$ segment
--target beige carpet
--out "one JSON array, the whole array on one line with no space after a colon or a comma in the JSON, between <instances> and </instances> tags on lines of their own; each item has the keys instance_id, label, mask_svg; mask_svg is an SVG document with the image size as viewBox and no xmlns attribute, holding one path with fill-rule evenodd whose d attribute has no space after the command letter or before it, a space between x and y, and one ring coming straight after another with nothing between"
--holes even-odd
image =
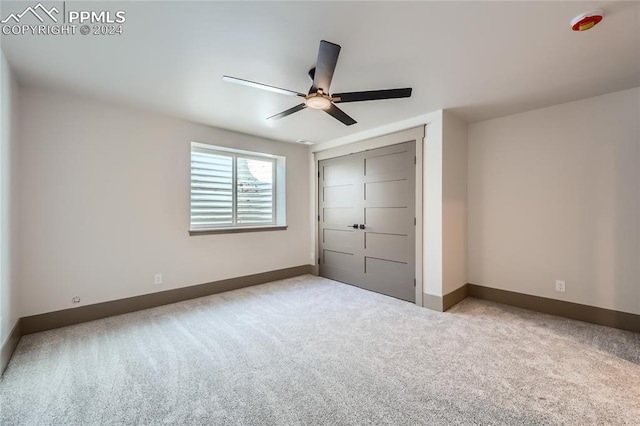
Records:
<instances>
[{"instance_id":1,"label":"beige carpet","mask_svg":"<svg viewBox=\"0 0 640 426\"><path fill-rule=\"evenodd\" d=\"M466 300L447 313L437 313L408 303L321 278L305 276L23 337L0 383L0 422L4 425L99 425L124 424L235 425L490 425L587 425L640 424L640 334L582 323L472 299Z\"/></svg>"}]
</instances>

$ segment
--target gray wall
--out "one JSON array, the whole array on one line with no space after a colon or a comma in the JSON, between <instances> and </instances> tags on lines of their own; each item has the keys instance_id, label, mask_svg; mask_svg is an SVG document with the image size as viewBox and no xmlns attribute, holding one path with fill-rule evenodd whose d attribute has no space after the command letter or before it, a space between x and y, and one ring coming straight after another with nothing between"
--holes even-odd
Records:
<instances>
[{"instance_id":1,"label":"gray wall","mask_svg":"<svg viewBox=\"0 0 640 426\"><path fill-rule=\"evenodd\" d=\"M637 88L469 125L468 212L468 282L490 287L638 314L640 305L640 88ZM555 292L556 279L566 280L566 293Z\"/></svg>"},{"instance_id":2,"label":"gray wall","mask_svg":"<svg viewBox=\"0 0 640 426\"><path fill-rule=\"evenodd\" d=\"M20 225L19 280L21 292L21 317L72 307L71 298L78 295L83 305L312 263L310 230L312 214L310 210L308 147L300 145L278 142L195 124L153 113L102 103L61 93L26 87L21 89L20 115L21 120L20 193ZM221 145L285 156L287 167L287 212L288 230L234 234L189 236L190 141ZM163 285L153 285L153 273L163 273Z\"/></svg>"}]
</instances>

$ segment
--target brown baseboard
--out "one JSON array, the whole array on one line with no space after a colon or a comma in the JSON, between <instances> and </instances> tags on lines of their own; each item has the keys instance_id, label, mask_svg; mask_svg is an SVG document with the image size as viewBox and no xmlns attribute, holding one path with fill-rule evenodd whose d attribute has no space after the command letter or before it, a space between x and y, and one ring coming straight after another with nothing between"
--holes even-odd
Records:
<instances>
[{"instance_id":1,"label":"brown baseboard","mask_svg":"<svg viewBox=\"0 0 640 426\"><path fill-rule=\"evenodd\" d=\"M635 332L640 332L640 315L622 312L564 301L503 290L472 284L467 284L468 296L476 298L495 302L539 312L582 321Z\"/></svg>"},{"instance_id":2,"label":"brown baseboard","mask_svg":"<svg viewBox=\"0 0 640 426\"><path fill-rule=\"evenodd\" d=\"M443 311L446 311L455 305L468 297L468 284L465 285L444 296L443 297Z\"/></svg>"},{"instance_id":3,"label":"brown baseboard","mask_svg":"<svg viewBox=\"0 0 640 426\"><path fill-rule=\"evenodd\" d=\"M12 355L15 350L22 335L21 332L21 321L19 318L2 347L0 351L0 376L3 374L7 366Z\"/></svg>"},{"instance_id":4,"label":"brown baseboard","mask_svg":"<svg viewBox=\"0 0 640 426\"><path fill-rule=\"evenodd\" d=\"M23 335L39 332L85 322L178 302L269 282L311 273L313 269L312 265L299 266L202 284L106 302L20 318L21 331Z\"/></svg>"},{"instance_id":5,"label":"brown baseboard","mask_svg":"<svg viewBox=\"0 0 640 426\"><path fill-rule=\"evenodd\" d=\"M443 296L439 296L423 293L423 307L440 312L445 312L453 306L468 297L468 284L466 284L461 287Z\"/></svg>"}]
</instances>

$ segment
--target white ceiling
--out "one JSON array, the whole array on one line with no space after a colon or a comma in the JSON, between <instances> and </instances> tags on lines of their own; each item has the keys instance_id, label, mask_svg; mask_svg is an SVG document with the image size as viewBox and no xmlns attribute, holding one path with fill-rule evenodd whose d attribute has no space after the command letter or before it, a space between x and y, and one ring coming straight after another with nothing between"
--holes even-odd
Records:
<instances>
[{"instance_id":1,"label":"white ceiling","mask_svg":"<svg viewBox=\"0 0 640 426\"><path fill-rule=\"evenodd\" d=\"M451 109L469 122L478 121L619 90L640 86L640 2L577 1L503 2L483 1L461 2L196 2L174 1L152 2L66 2L66 9L126 11L123 36L2 36L2 49L22 84L50 87L115 102L147 108L205 124L285 141L301 139L323 142L442 109ZM307 109L278 121L265 121L266 117L297 105L298 99L221 81L224 74L306 93L311 83L306 72L314 65L321 38L343 46L331 88L331 93L413 86L412 98L344 104L340 107L359 122L349 128L321 111ZM605 10L605 18L595 29L581 33L570 31L569 22L576 14L598 8ZM2 16L23 10L27 2L2 2Z\"/></svg>"}]
</instances>

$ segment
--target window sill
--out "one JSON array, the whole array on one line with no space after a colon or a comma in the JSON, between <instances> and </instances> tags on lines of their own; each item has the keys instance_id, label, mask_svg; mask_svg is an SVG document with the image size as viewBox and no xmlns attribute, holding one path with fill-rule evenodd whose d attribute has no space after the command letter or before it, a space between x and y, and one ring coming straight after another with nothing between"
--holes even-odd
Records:
<instances>
[{"instance_id":1,"label":"window sill","mask_svg":"<svg viewBox=\"0 0 640 426\"><path fill-rule=\"evenodd\" d=\"M223 228L215 229L192 230L188 231L190 236L206 235L213 234L220 234L239 233L252 232L275 231L285 230L289 227L286 225L274 225L270 226L248 227Z\"/></svg>"}]
</instances>

